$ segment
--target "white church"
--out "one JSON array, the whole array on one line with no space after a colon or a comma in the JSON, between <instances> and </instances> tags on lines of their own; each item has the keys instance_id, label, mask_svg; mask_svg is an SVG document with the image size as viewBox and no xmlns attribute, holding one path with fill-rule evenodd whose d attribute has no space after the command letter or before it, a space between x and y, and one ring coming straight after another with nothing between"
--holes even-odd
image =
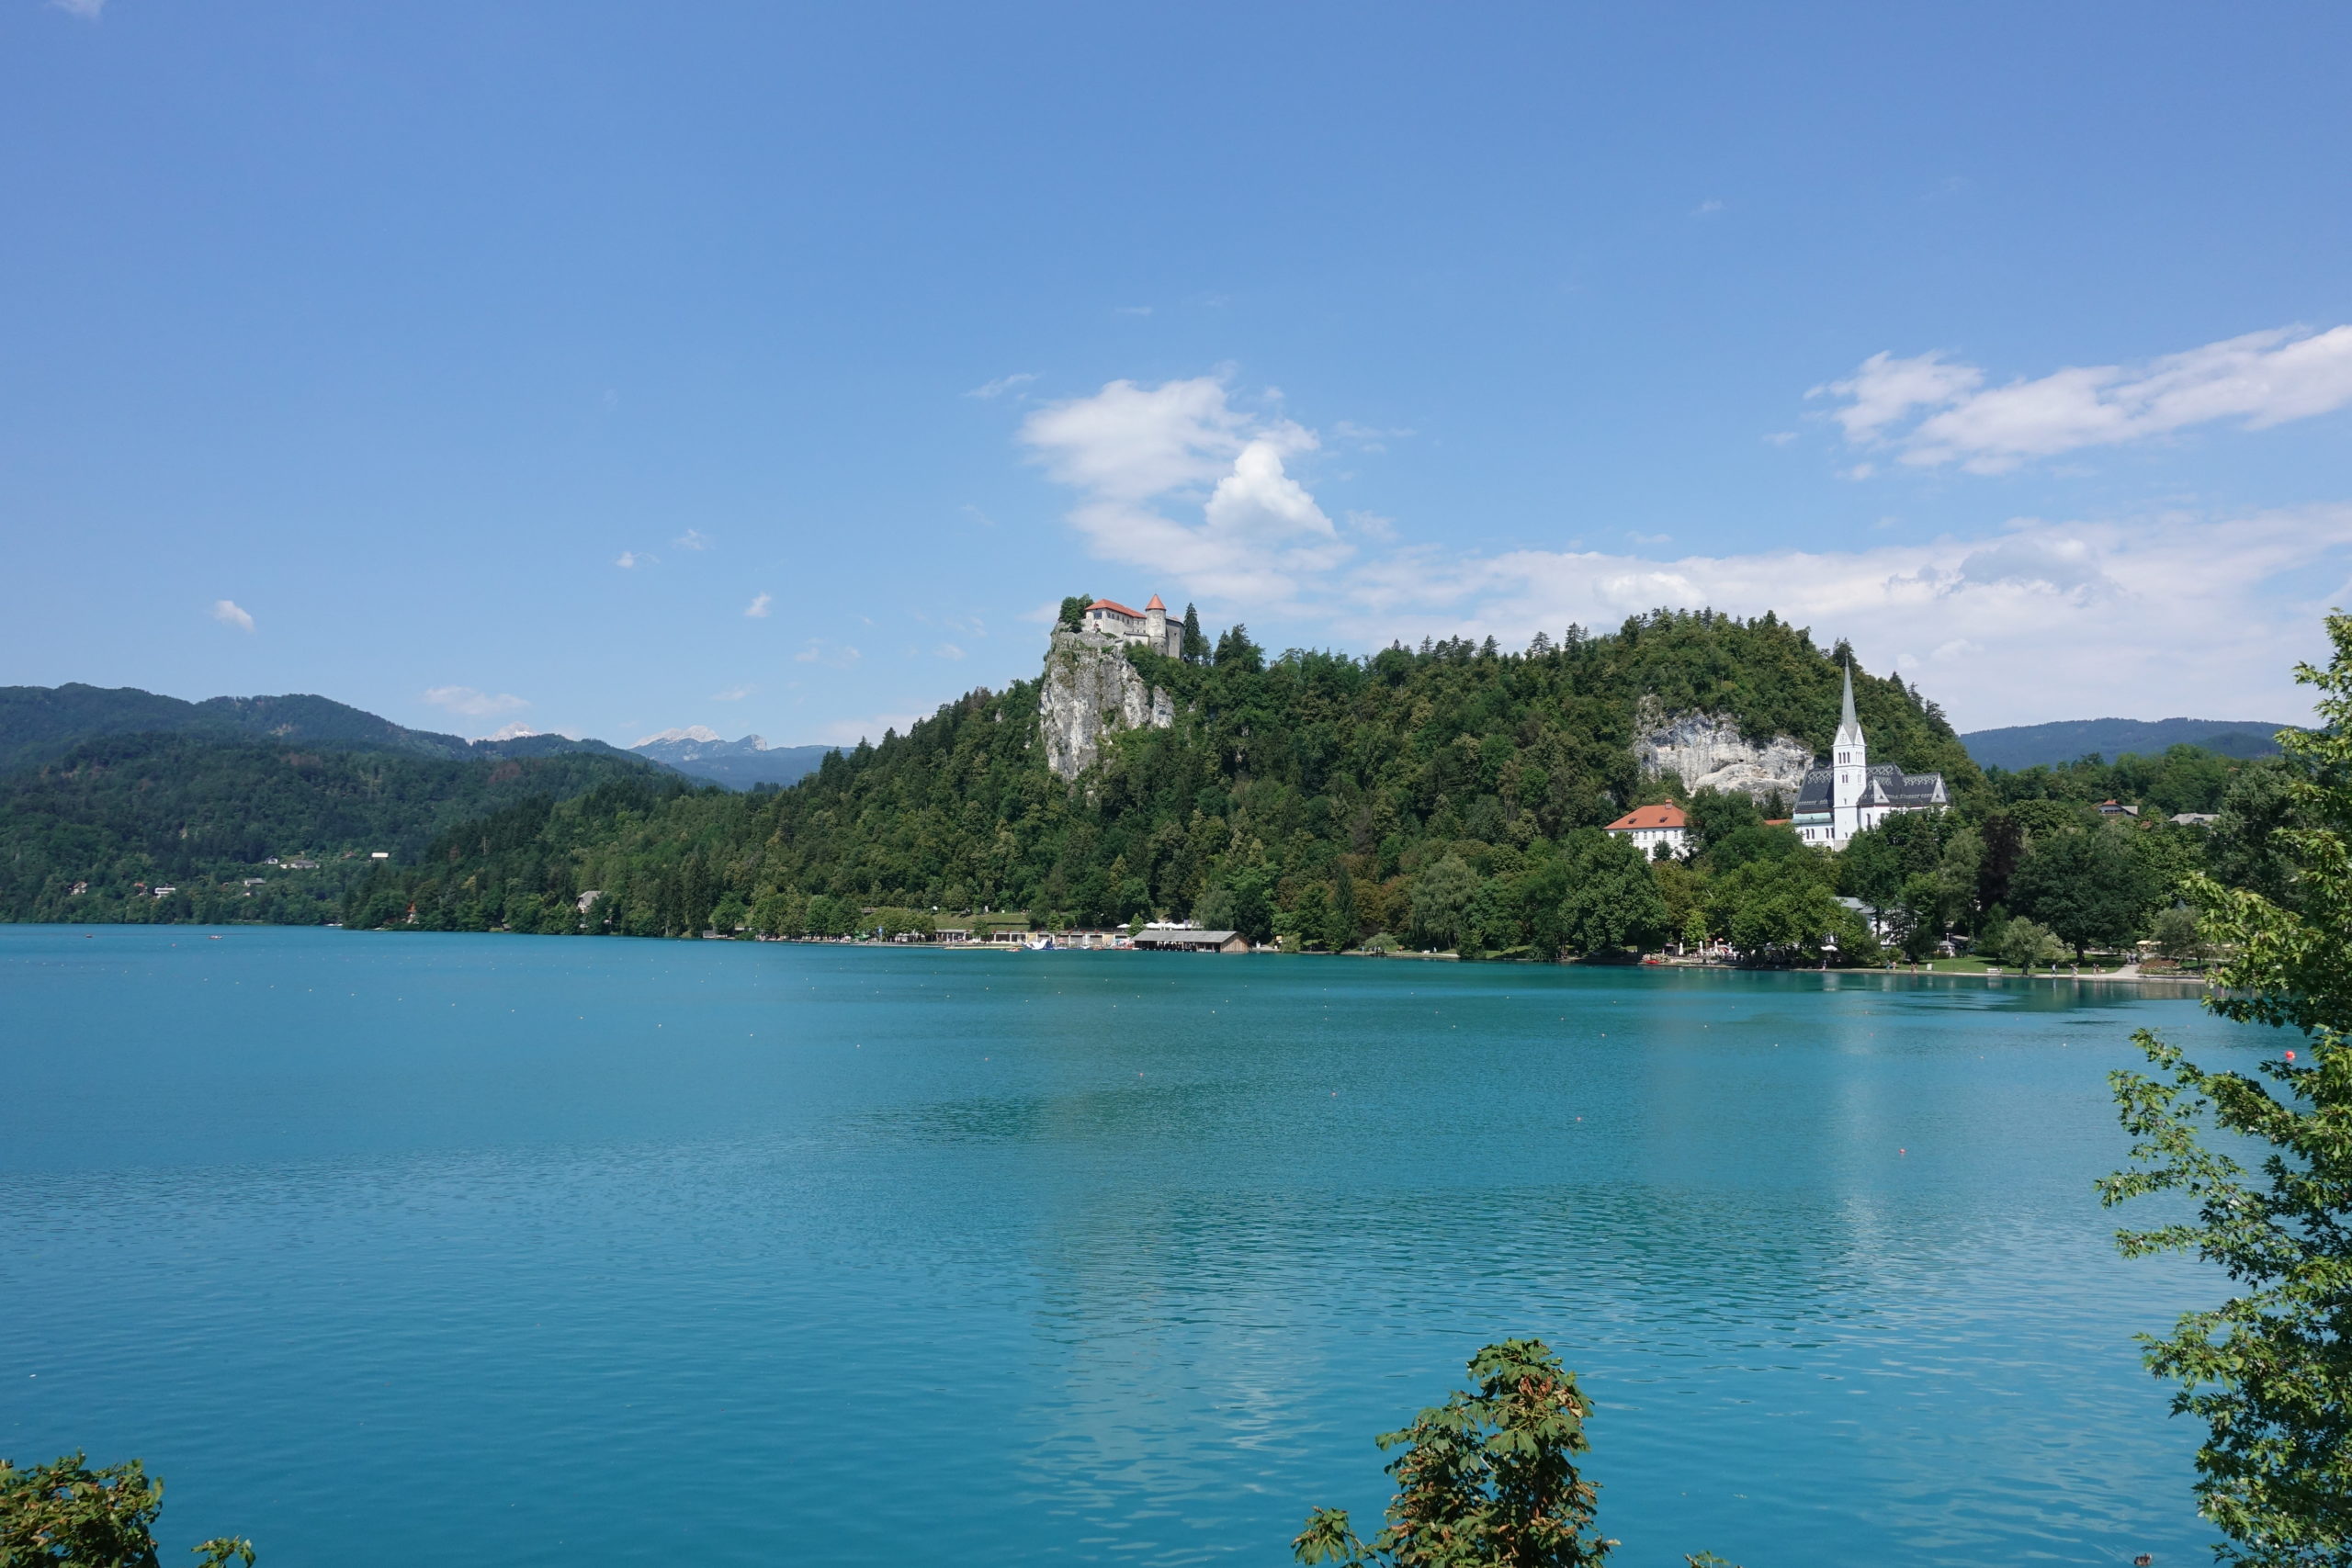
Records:
<instances>
[{"instance_id":1,"label":"white church","mask_svg":"<svg viewBox=\"0 0 2352 1568\"><path fill-rule=\"evenodd\" d=\"M1948 792L1941 773L1906 773L1897 763L1868 764L1865 737L1855 712L1850 666L1845 677L1840 725L1834 737L1830 765L1814 767L1804 774L1790 824L1806 844L1840 851L1854 835L1905 811L1941 811L1949 807Z\"/></svg>"}]
</instances>

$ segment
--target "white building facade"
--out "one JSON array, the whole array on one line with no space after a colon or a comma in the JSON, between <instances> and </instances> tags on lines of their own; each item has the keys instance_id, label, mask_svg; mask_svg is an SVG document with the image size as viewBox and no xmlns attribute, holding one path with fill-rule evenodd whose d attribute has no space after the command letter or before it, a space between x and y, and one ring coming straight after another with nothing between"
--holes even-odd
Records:
<instances>
[{"instance_id":1,"label":"white building facade","mask_svg":"<svg viewBox=\"0 0 2352 1568\"><path fill-rule=\"evenodd\" d=\"M1805 774L1792 817L1792 827L1807 845L1840 850L1856 835L1903 811L1941 811L1949 807L1948 792L1941 773L1907 774L1898 764L1869 764L1866 739L1856 716L1850 667L1845 676L1840 724L1834 738L1828 767L1816 766Z\"/></svg>"},{"instance_id":2,"label":"white building facade","mask_svg":"<svg viewBox=\"0 0 2352 1568\"><path fill-rule=\"evenodd\" d=\"M1669 805L1653 805L1634 808L1606 827L1604 830L1615 837L1630 839L1645 856L1655 858L1657 849L1663 844L1669 853L1679 856L1688 845L1688 817L1681 808Z\"/></svg>"}]
</instances>

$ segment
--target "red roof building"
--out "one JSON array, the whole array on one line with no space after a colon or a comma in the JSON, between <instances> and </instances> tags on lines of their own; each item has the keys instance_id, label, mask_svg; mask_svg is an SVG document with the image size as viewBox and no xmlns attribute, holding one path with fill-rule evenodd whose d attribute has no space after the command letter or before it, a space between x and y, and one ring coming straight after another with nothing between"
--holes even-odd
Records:
<instances>
[{"instance_id":1,"label":"red roof building","mask_svg":"<svg viewBox=\"0 0 2352 1568\"><path fill-rule=\"evenodd\" d=\"M1106 597L1089 604L1080 619L1081 631L1112 637L1129 644L1139 644L1156 652L1178 657L1182 651L1182 630L1181 623L1171 625L1163 601L1155 593L1141 612Z\"/></svg>"},{"instance_id":2,"label":"red roof building","mask_svg":"<svg viewBox=\"0 0 2352 1568\"><path fill-rule=\"evenodd\" d=\"M1670 805L1652 805L1635 807L1607 826L1605 830L1613 835L1630 839L1645 853L1653 855L1662 844L1669 853L1680 853L1688 840L1687 815L1682 808Z\"/></svg>"}]
</instances>

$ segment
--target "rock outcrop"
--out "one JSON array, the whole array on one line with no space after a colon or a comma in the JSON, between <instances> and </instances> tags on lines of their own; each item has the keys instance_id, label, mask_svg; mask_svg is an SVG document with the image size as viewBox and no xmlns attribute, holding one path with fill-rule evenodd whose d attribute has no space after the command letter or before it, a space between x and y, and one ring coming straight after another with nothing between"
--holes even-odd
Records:
<instances>
[{"instance_id":1,"label":"rock outcrop","mask_svg":"<svg viewBox=\"0 0 2352 1568\"><path fill-rule=\"evenodd\" d=\"M1736 721L1727 715L1702 713L1666 715L1654 698L1645 698L1636 713L1634 749L1637 761L1647 776L1674 773L1691 794L1702 788L1746 793L1760 804L1777 793L1785 804L1795 800L1805 773L1814 765L1814 750L1804 742L1781 734L1758 742L1744 737Z\"/></svg>"},{"instance_id":2,"label":"rock outcrop","mask_svg":"<svg viewBox=\"0 0 2352 1568\"><path fill-rule=\"evenodd\" d=\"M1058 778L1071 782L1100 759L1104 738L1121 729L1171 727L1174 719L1173 701L1164 689L1148 687L1127 659L1125 641L1109 635L1057 629L1053 635L1040 693L1040 729L1048 766Z\"/></svg>"}]
</instances>

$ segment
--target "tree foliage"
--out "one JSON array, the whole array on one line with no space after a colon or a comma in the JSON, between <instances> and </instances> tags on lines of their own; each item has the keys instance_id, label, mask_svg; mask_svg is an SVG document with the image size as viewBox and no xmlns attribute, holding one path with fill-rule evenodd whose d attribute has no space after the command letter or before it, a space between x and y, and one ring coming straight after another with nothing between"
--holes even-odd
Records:
<instances>
[{"instance_id":1,"label":"tree foliage","mask_svg":"<svg viewBox=\"0 0 2352 1568\"><path fill-rule=\"evenodd\" d=\"M2203 1420L2209 1434L2197 1457L2201 1510L2227 1537L2218 1555L2245 1568L2309 1568L2352 1563L2352 621L2339 613L2327 620L2335 657L2325 670L2300 667L2298 678L2320 689L2323 731L2284 734L2273 846L2278 874L2267 891L2193 876L2188 890L2206 914L2208 930L2229 952L2208 1005L2230 1019L2301 1030L2305 1048L2249 1073L2208 1070L2149 1031L2134 1035L2154 1071L2112 1075L2122 1122L2133 1138L2131 1167L2100 1182L2105 1203L2166 1192L2187 1201L2193 1216L2117 1237L2126 1256L2186 1250L2220 1268L2241 1292L2216 1307L2184 1314L2171 1334L2145 1340L2150 1370L2180 1384L2173 1408ZM2248 1147L2259 1156L2252 1170L2236 1156Z\"/></svg>"},{"instance_id":2,"label":"tree foliage","mask_svg":"<svg viewBox=\"0 0 2352 1568\"><path fill-rule=\"evenodd\" d=\"M413 865L436 835L524 801L543 814L548 804L609 781L633 780L653 792L687 787L639 759L594 752L457 761L380 749L327 745L300 747L183 734L140 734L91 739L55 758L0 777L0 919L58 921L253 920L315 924L338 919L346 890L371 867L374 851ZM315 858L318 869L297 872L267 861ZM177 891L159 900L152 889L167 885Z\"/></svg>"},{"instance_id":3,"label":"tree foliage","mask_svg":"<svg viewBox=\"0 0 2352 1568\"><path fill-rule=\"evenodd\" d=\"M1596 829L1660 787L1640 775L1631 746L1642 701L1730 714L1758 735L1793 733L1825 745L1838 720L1839 668L1801 631L1775 620L1659 612L1607 636L1570 635L1511 655L1462 639L1353 658L1295 649L1270 659L1238 626L1203 642L1204 659L1131 652L1138 675L1172 696L1175 725L1119 733L1074 787L1043 766L1035 683L974 693L881 742L838 756L792 788L746 796L594 790L529 818L515 811L438 840L422 859L353 892L347 924L691 935L731 890L763 931L820 930L876 907L1026 912L1041 921L1103 926L1163 916L1328 947L1344 877L1361 937L1386 931L1421 944L1542 958L1667 941L1657 887L1631 874ZM1942 718L1901 682L1860 675L1856 689L1875 751L1973 788L1976 774ZM1702 867L1806 852L1785 829L1767 829L1744 796L1723 804L1728 839ZM587 917L573 908L592 889L601 895Z\"/></svg>"},{"instance_id":4,"label":"tree foliage","mask_svg":"<svg viewBox=\"0 0 2352 1568\"><path fill-rule=\"evenodd\" d=\"M162 1506L163 1482L148 1476L138 1460L106 1469L91 1469L81 1452L22 1470L0 1459L0 1568L157 1568L158 1559L153 1527ZM249 1540L221 1537L192 1547L201 1568L220 1568L233 1561L251 1566L256 1556Z\"/></svg>"},{"instance_id":5,"label":"tree foliage","mask_svg":"<svg viewBox=\"0 0 2352 1568\"><path fill-rule=\"evenodd\" d=\"M2092 807L2110 799L2135 804L2159 815L2216 812L2235 781L2270 765L2230 756L2195 745L2178 743L2155 755L2126 754L2109 763L2096 753L2057 767L2039 766L2015 771L1989 767L1985 772L1987 794L2001 805L2042 799Z\"/></svg>"},{"instance_id":6,"label":"tree foliage","mask_svg":"<svg viewBox=\"0 0 2352 1568\"><path fill-rule=\"evenodd\" d=\"M537 933L836 935L874 929L889 909L1102 926L1175 917L1329 950L1384 933L1473 955L1605 957L1706 932L1764 962L1860 961L1878 952L1860 922L1829 908L1842 893L1868 905L1891 942L1917 958L2020 907L2088 944L2126 942L2141 931L2134 898L2100 897L2102 867L2097 792L2136 788L2222 810L2211 835L2148 815L2108 824L2144 876L2143 913L2176 901L2195 872L2276 891L2279 767L2192 751L1980 777L1933 705L1898 679L1857 674L1857 702L1877 758L1946 773L1957 808L1941 816L1896 815L1831 857L1804 846L1746 795L1701 790L1688 801L1693 852L1634 876L1594 831L1631 806L1679 797L1679 781L1642 774L1632 744L1645 711L1727 714L1747 732L1825 745L1837 719L1841 656L1776 619L1659 612L1598 637L1575 627L1513 654L1460 638L1355 659L1295 649L1270 659L1239 626L1209 638L1188 605L1183 656L1132 651L1138 674L1173 697L1175 725L1119 734L1074 787L1043 766L1035 683L971 694L910 728L832 759L797 786L738 795L667 780L628 759L527 757L470 765L316 749L120 737L47 769L0 780L0 919L242 919ZM322 860L322 871L289 878L253 863L291 850Z\"/></svg>"},{"instance_id":7,"label":"tree foliage","mask_svg":"<svg viewBox=\"0 0 2352 1568\"><path fill-rule=\"evenodd\" d=\"M1575 1568L1602 1562L1614 1543L1595 1529L1597 1488L1582 1478L1574 1461L1590 1447L1583 1427L1591 1411L1574 1377L1541 1339L1511 1339L1482 1348L1467 1365L1473 1389L1456 1392L1442 1405L1424 1408L1406 1428L1379 1436L1379 1447L1403 1450L1385 1468L1398 1487L1386 1510L1386 1527L1368 1544L1356 1538L1345 1509L1315 1509L1292 1547L1300 1563L1385 1562L1402 1568Z\"/></svg>"},{"instance_id":8,"label":"tree foliage","mask_svg":"<svg viewBox=\"0 0 2352 1568\"><path fill-rule=\"evenodd\" d=\"M1597 1530L1597 1485L1583 1479L1576 1461L1590 1450L1584 1427L1592 1411L1576 1379L1543 1340L1527 1337L1487 1345L1467 1363L1472 1390L1455 1392L1444 1404L1422 1409L1408 1427L1376 1438L1381 1449L1403 1450L1385 1469L1397 1483L1382 1530L1369 1544L1358 1537L1344 1508L1312 1509L1292 1549L1300 1563L1388 1563L1395 1568L1579 1568L1600 1564L1618 1544ZM1685 1555L1687 1568L1736 1568L1711 1552Z\"/></svg>"},{"instance_id":9,"label":"tree foliage","mask_svg":"<svg viewBox=\"0 0 2352 1568\"><path fill-rule=\"evenodd\" d=\"M2045 925L2080 956L2090 945L2119 945L2133 938L2163 889L2138 844L2125 829L2106 827L2057 834L2035 845L2011 880L2011 906Z\"/></svg>"}]
</instances>

